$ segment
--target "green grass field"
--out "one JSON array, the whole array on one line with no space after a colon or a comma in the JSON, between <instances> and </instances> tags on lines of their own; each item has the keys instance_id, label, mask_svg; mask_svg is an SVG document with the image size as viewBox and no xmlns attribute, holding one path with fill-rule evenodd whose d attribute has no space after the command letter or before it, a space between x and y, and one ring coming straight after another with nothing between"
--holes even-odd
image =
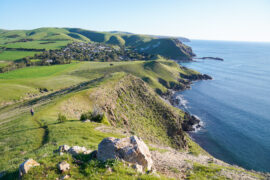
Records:
<instances>
[{"instance_id":1,"label":"green grass field","mask_svg":"<svg viewBox=\"0 0 270 180\"><path fill-rule=\"evenodd\" d=\"M0 53L0 61L11 61L20 59L25 57L30 56L30 57L35 55L36 54L41 52L27 51L4 51Z\"/></svg>"},{"instance_id":2,"label":"green grass field","mask_svg":"<svg viewBox=\"0 0 270 180\"><path fill-rule=\"evenodd\" d=\"M3 47L10 48L18 48L35 49L47 49L45 50L54 49L59 49L64 47L69 43L73 41L29 41L27 42L22 42L10 43L6 45L2 45Z\"/></svg>"}]
</instances>

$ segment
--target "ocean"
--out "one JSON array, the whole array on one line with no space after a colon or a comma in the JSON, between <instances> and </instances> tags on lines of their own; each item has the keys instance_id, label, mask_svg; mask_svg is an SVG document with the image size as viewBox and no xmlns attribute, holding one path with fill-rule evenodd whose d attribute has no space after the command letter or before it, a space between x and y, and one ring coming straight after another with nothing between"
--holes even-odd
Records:
<instances>
[{"instance_id":1,"label":"ocean","mask_svg":"<svg viewBox=\"0 0 270 180\"><path fill-rule=\"evenodd\" d=\"M203 123L203 127L198 131L191 133L191 137L207 151L215 157L231 164L241 166L247 169L251 169L259 171L270 172L270 43L240 42L216 41L193 40L185 44L191 47L198 57L219 57L224 59L224 61L210 60L198 60L198 62L180 63L187 67L212 76L214 80L200 81L194 82L190 89L175 94L182 101L179 107L200 118Z\"/></svg>"}]
</instances>

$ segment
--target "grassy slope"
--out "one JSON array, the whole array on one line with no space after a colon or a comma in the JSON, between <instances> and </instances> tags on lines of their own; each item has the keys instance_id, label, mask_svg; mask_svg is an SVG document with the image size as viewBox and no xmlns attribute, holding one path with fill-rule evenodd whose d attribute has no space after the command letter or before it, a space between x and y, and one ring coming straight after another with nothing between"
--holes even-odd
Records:
<instances>
[{"instance_id":1,"label":"grassy slope","mask_svg":"<svg viewBox=\"0 0 270 180\"><path fill-rule=\"evenodd\" d=\"M34 67L30 67L0 74L0 92L6 95L0 97L0 104L12 101L17 101L28 95L29 96L33 94L39 94L39 88L46 88L49 90L57 90L95 78L103 76L110 73L121 71L135 75L141 78L147 82L155 89L160 89L165 92L166 88L161 84L159 83L158 78L162 78L168 81L177 82L179 72L184 73L193 73L195 72L180 69L177 64L171 61L159 60L161 61L153 61L145 62L141 61L131 62L115 62L113 66L110 66L111 63L93 62L76 63L65 65Z\"/></svg>"},{"instance_id":2,"label":"grassy slope","mask_svg":"<svg viewBox=\"0 0 270 180\"><path fill-rule=\"evenodd\" d=\"M36 54L40 52L24 51L5 51L1 53L0 54L0 61L4 61L8 60L7 61L20 59L24 57L30 56L34 56Z\"/></svg>"}]
</instances>

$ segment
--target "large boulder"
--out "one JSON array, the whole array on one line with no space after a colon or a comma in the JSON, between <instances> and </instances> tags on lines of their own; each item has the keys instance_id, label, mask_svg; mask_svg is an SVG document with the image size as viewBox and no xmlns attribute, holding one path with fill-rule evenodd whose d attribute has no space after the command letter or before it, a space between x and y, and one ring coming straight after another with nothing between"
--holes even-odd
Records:
<instances>
[{"instance_id":1,"label":"large boulder","mask_svg":"<svg viewBox=\"0 0 270 180\"><path fill-rule=\"evenodd\" d=\"M111 159L120 159L130 163L141 165L144 169L148 170L152 170L153 163L150 152L147 146L141 139L136 136L131 136L131 137L119 139L112 137L107 138L103 139L99 145L98 146L97 158L102 161L105 161Z\"/></svg>"},{"instance_id":2,"label":"large boulder","mask_svg":"<svg viewBox=\"0 0 270 180\"><path fill-rule=\"evenodd\" d=\"M27 173L31 168L36 166L40 166L40 164L34 160L32 159L28 159L19 166L19 173L20 177Z\"/></svg>"}]
</instances>

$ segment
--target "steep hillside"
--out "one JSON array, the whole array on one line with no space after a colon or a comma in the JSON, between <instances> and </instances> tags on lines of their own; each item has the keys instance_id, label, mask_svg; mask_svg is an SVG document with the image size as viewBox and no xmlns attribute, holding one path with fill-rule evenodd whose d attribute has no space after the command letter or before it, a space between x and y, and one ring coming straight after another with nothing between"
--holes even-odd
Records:
<instances>
[{"instance_id":1,"label":"steep hillside","mask_svg":"<svg viewBox=\"0 0 270 180\"><path fill-rule=\"evenodd\" d=\"M106 113L111 124L116 127L121 127L130 132L134 132L145 139L157 144L166 144L178 148L183 148L187 145L181 125L183 119L184 113L178 109L173 108L156 95L146 83L140 79L130 75L128 75L113 83L110 83L104 87L96 89L91 97L97 106L103 109Z\"/></svg>"}]
</instances>

